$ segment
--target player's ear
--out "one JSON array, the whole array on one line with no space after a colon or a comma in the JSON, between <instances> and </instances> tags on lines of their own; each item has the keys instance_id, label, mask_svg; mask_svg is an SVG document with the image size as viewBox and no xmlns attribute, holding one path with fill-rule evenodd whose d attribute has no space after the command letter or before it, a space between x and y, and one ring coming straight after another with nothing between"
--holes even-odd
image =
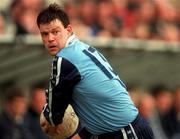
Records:
<instances>
[{"instance_id":1,"label":"player's ear","mask_svg":"<svg viewBox=\"0 0 180 139\"><path fill-rule=\"evenodd\" d=\"M67 30L69 35L72 35L73 30L72 32L72 27L73 26L69 25L66 27L66 31Z\"/></svg>"}]
</instances>

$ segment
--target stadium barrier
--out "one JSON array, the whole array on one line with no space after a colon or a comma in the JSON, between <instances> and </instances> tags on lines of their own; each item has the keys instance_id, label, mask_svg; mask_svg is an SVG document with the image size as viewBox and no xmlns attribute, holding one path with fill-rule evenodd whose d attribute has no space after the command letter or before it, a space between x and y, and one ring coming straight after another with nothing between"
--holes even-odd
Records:
<instances>
[{"instance_id":1,"label":"stadium barrier","mask_svg":"<svg viewBox=\"0 0 180 139\"><path fill-rule=\"evenodd\" d=\"M180 67L179 61L180 59L180 43L172 43L161 41L146 41L134 39L100 38L95 37L93 38L88 38L84 41L95 47L101 51L106 57L112 65L114 69L125 83L132 83L138 84L142 86L147 86L158 83L164 83L170 86L173 86L180 83L180 73L179 75ZM50 65L52 57L48 55L43 46L40 36L33 36L32 35L15 37L6 35L8 36L0 36L0 45L1 49L0 54L0 85L3 86L3 84L11 80L16 80L18 83L26 85L31 85L37 82L44 81L48 80L50 73Z\"/></svg>"}]
</instances>

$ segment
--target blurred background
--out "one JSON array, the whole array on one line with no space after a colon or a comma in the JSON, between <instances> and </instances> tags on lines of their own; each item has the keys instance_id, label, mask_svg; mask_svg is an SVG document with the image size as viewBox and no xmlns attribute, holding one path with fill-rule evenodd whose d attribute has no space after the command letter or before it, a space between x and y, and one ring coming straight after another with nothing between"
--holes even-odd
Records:
<instances>
[{"instance_id":1,"label":"blurred background","mask_svg":"<svg viewBox=\"0 0 180 139\"><path fill-rule=\"evenodd\" d=\"M0 118L0 130L5 132L0 133L2 139L44 139L49 138L44 135L38 125L38 121L39 115L45 101L44 92L48 85L48 81L50 73L50 67L52 58L48 55L43 46L38 29L36 25L36 18L39 11L50 3L55 2L60 4L68 14L75 34L82 40L97 48L104 54L120 77L124 82L135 104L139 109L140 113L149 121L154 131L156 139L180 139L180 66L179 62L180 58L180 0L1 0L0 7L0 98L0 109L1 113ZM10 131L7 125L12 124ZM23 133L28 131L28 135ZM6 132L6 138L3 137ZM28 122L25 125L24 121Z\"/></svg>"}]
</instances>

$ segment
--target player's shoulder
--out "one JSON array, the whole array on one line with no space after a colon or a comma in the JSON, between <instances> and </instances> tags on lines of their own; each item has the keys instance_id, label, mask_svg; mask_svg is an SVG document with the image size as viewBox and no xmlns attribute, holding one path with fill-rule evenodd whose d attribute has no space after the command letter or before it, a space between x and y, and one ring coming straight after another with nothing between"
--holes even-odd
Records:
<instances>
[{"instance_id":1,"label":"player's shoulder","mask_svg":"<svg viewBox=\"0 0 180 139\"><path fill-rule=\"evenodd\" d=\"M87 44L80 41L76 41L76 42L66 47L60 51L57 55L59 57L65 58L66 59L72 62L72 63L77 62L83 59L84 55L83 50L89 47Z\"/></svg>"}]
</instances>

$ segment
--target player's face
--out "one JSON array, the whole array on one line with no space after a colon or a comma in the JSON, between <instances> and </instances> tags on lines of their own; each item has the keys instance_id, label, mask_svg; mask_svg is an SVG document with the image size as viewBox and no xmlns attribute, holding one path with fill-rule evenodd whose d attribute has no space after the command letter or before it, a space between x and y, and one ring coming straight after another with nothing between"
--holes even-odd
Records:
<instances>
[{"instance_id":1,"label":"player's face","mask_svg":"<svg viewBox=\"0 0 180 139\"><path fill-rule=\"evenodd\" d=\"M57 19L54 20L49 23L45 24L40 24L39 28L43 42L49 54L54 56L55 55L63 48L65 47L68 37L72 34L72 29L70 25L68 25L65 29L61 22Z\"/></svg>"}]
</instances>

